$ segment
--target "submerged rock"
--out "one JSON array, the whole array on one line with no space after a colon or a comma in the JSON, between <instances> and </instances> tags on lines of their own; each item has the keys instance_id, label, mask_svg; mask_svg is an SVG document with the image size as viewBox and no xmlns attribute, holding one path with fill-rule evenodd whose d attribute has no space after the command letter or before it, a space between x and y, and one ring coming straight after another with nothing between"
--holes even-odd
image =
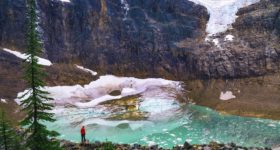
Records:
<instances>
[{"instance_id":1,"label":"submerged rock","mask_svg":"<svg viewBox=\"0 0 280 150\"><path fill-rule=\"evenodd\" d=\"M129 111L127 112L126 112L118 114L112 115L106 118L106 119L111 120L135 120L133 121L138 120L145 120L149 117L148 116L149 113L138 111Z\"/></svg>"},{"instance_id":2,"label":"submerged rock","mask_svg":"<svg viewBox=\"0 0 280 150\"><path fill-rule=\"evenodd\" d=\"M130 128L129 123L123 123L116 126L121 129L125 129Z\"/></svg>"}]
</instances>

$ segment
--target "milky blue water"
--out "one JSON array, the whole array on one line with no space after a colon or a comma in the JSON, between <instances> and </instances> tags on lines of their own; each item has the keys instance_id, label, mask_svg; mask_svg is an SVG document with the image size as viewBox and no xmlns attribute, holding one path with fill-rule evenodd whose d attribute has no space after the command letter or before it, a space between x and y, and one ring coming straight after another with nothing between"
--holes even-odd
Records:
<instances>
[{"instance_id":1,"label":"milky blue water","mask_svg":"<svg viewBox=\"0 0 280 150\"><path fill-rule=\"evenodd\" d=\"M205 107L190 104L186 106L173 107L169 110L161 113L152 114L147 120L139 121L129 121L125 120L113 121L102 119L102 116L107 115L110 113L100 109L81 109L73 108L69 109L67 114L56 115L57 119L57 122L47 124L49 128L57 131L61 134L60 138L78 142L80 141L80 127L85 124L86 126L87 133L85 137L91 141L105 141L106 139L117 143L127 143L131 144L136 143L147 145L156 143L164 147L168 148L178 144L182 144L187 141L193 144L203 144L215 141L222 143L228 143L233 142L242 146L259 146L263 147L276 145L280 144L280 122L271 120L264 119L243 117L228 115L224 115Z\"/></svg>"}]
</instances>

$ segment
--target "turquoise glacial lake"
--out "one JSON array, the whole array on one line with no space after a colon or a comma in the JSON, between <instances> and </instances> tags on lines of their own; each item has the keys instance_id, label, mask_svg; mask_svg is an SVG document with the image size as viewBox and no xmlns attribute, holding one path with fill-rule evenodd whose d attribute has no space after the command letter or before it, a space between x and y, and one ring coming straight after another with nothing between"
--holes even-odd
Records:
<instances>
[{"instance_id":1,"label":"turquoise glacial lake","mask_svg":"<svg viewBox=\"0 0 280 150\"><path fill-rule=\"evenodd\" d=\"M118 143L126 143L130 144L137 143L145 145L158 144L163 147L170 148L175 145L180 145L187 141L193 144L205 144L214 141L221 143L228 143L233 142L242 146L248 146L269 147L280 144L280 121L276 121L265 119L244 117L229 115L223 115L211 109L193 104L183 105L171 101L169 102L159 103L156 101L146 101L146 103L142 103L138 109L145 112L149 112L149 116L145 119L139 120L114 120L106 119L106 116L110 115L114 112L105 108L106 107L99 106L92 108L83 109L71 107L56 107L56 122L47 124L48 128L58 131L61 134L59 138L69 140L75 142L80 142L80 129L83 124L86 128L86 138L90 141L103 141L107 140Z\"/></svg>"}]
</instances>

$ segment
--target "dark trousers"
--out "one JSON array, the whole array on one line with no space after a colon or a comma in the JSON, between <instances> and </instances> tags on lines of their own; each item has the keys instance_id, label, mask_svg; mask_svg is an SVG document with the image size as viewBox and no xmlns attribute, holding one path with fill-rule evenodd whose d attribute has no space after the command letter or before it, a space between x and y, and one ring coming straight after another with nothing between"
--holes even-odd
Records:
<instances>
[{"instance_id":1,"label":"dark trousers","mask_svg":"<svg viewBox=\"0 0 280 150\"><path fill-rule=\"evenodd\" d=\"M86 142L85 135L86 134L81 134L81 139L82 143L85 143Z\"/></svg>"}]
</instances>

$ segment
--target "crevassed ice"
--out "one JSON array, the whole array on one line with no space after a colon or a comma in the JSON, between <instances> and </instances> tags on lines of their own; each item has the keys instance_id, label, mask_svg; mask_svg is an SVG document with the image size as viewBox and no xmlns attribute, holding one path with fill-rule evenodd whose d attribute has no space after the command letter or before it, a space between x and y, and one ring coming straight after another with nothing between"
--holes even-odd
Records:
<instances>
[{"instance_id":1,"label":"crevassed ice","mask_svg":"<svg viewBox=\"0 0 280 150\"><path fill-rule=\"evenodd\" d=\"M245 7L260 1L261 0L188 0L197 4L205 6L210 14L210 18L207 24L206 32L208 33L208 36L214 35L220 32L223 32L230 28L232 23L234 23L236 18L237 18L236 14L239 8Z\"/></svg>"}]
</instances>

